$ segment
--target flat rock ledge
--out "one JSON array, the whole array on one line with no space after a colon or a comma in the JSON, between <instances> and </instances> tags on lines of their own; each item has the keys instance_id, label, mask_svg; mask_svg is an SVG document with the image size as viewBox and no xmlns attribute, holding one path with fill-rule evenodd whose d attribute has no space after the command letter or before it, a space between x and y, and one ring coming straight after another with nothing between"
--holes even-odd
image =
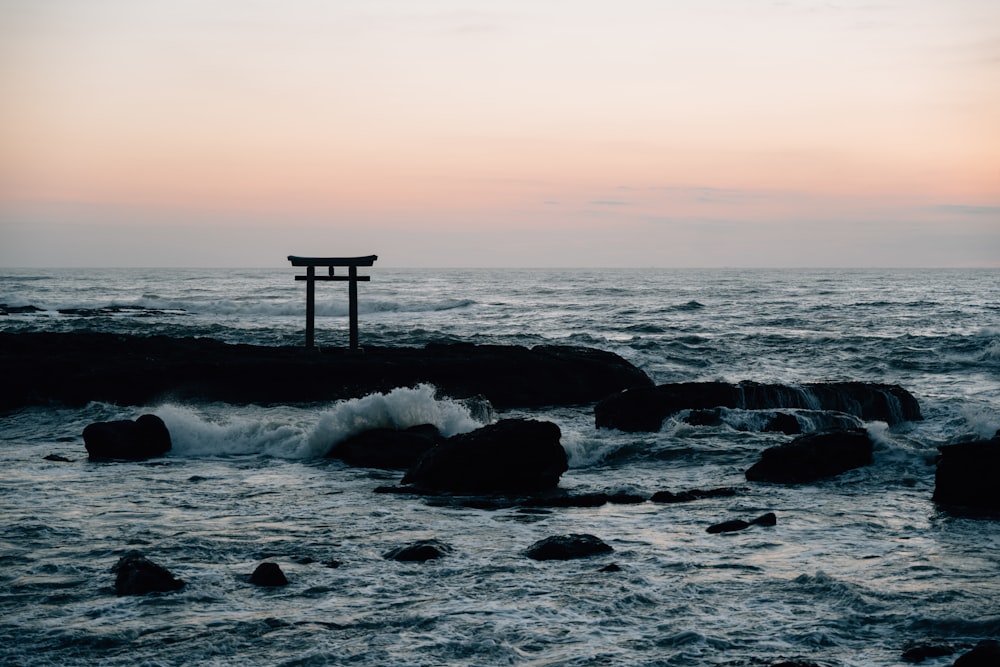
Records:
<instances>
[{"instance_id":1,"label":"flat rock ledge","mask_svg":"<svg viewBox=\"0 0 1000 667\"><path fill-rule=\"evenodd\" d=\"M480 395L499 408L590 404L629 387L650 387L654 385L645 373L614 353L583 347L548 345L534 347L460 344L429 344L423 348L367 347L361 352L340 348L279 347L224 343L210 338L179 338L88 333L0 333L0 376L18 379L0 386L0 413L32 405L82 405L95 400L127 405L145 405L161 400L208 400L242 404L280 404L322 402L357 397L427 382L455 399Z\"/></svg>"}]
</instances>

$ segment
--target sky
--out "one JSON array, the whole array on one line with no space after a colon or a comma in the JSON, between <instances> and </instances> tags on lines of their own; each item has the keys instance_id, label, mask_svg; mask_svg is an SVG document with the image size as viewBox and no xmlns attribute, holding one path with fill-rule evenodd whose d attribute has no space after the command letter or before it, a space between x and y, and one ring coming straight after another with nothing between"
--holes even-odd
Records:
<instances>
[{"instance_id":1,"label":"sky","mask_svg":"<svg viewBox=\"0 0 1000 667\"><path fill-rule=\"evenodd\" d=\"M99 266L287 267L286 256L379 255L378 266L403 267L1000 267L1000 3L995 0L364 0L0 0L0 267Z\"/></svg>"}]
</instances>

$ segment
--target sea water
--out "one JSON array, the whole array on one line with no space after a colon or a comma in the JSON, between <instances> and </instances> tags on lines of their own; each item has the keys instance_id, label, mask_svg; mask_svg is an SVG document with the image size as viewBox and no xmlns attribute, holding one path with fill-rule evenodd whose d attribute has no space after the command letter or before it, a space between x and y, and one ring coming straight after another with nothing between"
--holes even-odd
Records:
<instances>
[{"instance_id":1,"label":"sea water","mask_svg":"<svg viewBox=\"0 0 1000 667\"><path fill-rule=\"evenodd\" d=\"M795 658L823 665L898 665L911 645L943 644L956 652L922 664L947 665L979 640L1000 636L1000 522L948 515L931 501L937 445L991 437L1000 427L1000 270L401 270L373 267L359 289L361 346L421 346L430 342L583 345L617 352L659 383L709 380L795 383L846 380L900 384L917 397L925 419L917 423L865 425L876 442L874 464L821 482L792 486L747 483L743 474L764 449L789 437L761 431L757 413L725 409L719 426L691 426L676 414L654 434L595 429L592 406L497 412L493 418L524 416L558 423L570 465L559 485L570 492L621 491L648 496L657 491L735 487L737 495L676 504L651 503L543 510L470 508L436 499L375 493L377 487L399 483L400 473L351 467L322 457L332 443L364 428L433 422L448 434L473 430L485 419L427 384L336 403L261 407L206 403L29 407L0 418L0 665L766 665ZM300 345L304 339L304 286L291 269L0 270L0 329L7 331L99 331L146 335L197 336L264 345ZM89 422L135 418L146 411L162 416L174 440L169 456L144 462L89 462L80 435ZM128 550L139 550L188 583L180 592L136 597L115 596L111 568ZM593 533L615 549L609 555L564 562L535 562L523 552L539 538L572 533ZM321 347L347 346L347 291L342 282L317 285L316 342ZM385 560L386 550L423 538L436 538L453 549L445 558L421 564ZM263 561L278 562L291 584L277 589L255 588L246 578ZM705 527L732 518L748 519L774 511L778 525L710 535ZM613 561L621 571L599 571Z\"/></svg>"}]
</instances>

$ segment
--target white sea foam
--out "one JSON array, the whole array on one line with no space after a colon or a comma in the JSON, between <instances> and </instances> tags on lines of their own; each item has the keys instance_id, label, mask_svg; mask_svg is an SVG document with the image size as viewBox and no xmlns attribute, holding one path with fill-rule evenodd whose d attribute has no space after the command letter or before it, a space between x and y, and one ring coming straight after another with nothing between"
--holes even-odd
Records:
<instances>
[{"instance_id":1,"label":"white sea foam","mask_svg":"<svg viewBox=\"0 0 1000 667\"><path fill-rule=\"evenodd\" d=\"M216 456L260 454L290 459L323 457L333 444L360 432L376 428L391 428L402 429L422 424L433 424L446 436L472 431L484 424L475 419L466 404L448 398L439 399L433 386L425 384L413 388L398 388L386 393L376 393L360 398L338 402L325 411L317 413L298 411L300 418L295 423L288 420L289 410L276 411L271 418L268 410L259 408L250 416L244 416L231 407L226 407L224 416L216 418L195 407L170 404L159 406L154 412L163 419L171 434L174 456Z\"/></svg>"}]
</instances>

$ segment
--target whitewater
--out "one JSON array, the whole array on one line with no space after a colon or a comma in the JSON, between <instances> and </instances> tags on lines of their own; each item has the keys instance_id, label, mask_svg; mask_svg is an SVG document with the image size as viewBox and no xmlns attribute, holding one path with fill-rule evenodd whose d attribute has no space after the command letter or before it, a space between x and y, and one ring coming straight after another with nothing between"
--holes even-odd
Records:
<instances>
[{"instance_id":1,"label":"whitewater","mask_svg":"<svg viewBox=\"0 0 1000 667\"><path fill-rule=\"evenodd\" d=\"M598 270L388 269L375 266L359 289L361 346L420 346L434 342L516 345L569 344L615 351L659 382L750 381L792 384L843 380L899 384L918 398L923 421L863 424L876 442L874 464L820 482L791 486L748 483L743 474L764 449L790 437L762 429L772 414L724 408L721 423L692 426L683 413L667 418L657 433L628 433L595 427L593 405L485 412L425 384L333 403L256 406L207 402L33 407L0 416L0 665L770 665L793 659L828 666L901 665L906 649L935 645L953 651L920 664L948 665L980 640L1000 637L1000 526L996 519L953 516L931 502L937 446L992 437L1000 427L1000 270ZM258 269L0 269L0 329L210 337L231 343L302 345L305 290L288 267ZM575 508L473 507L444 498L375 493L375 489L399 483L402 473L353 467L322 457L332 444L368 428L432 423L450 436L507 416L549 420L559 425L570 466L559 484L566 491L634 494L732 487L737 494L674 504L648 502ZM168 456L143 462L89 462L80 435L90 422L133 418L148 411L164 419L174 444ZM139 550L188 583L177 593L116 597L111 567L128 550ZM566 562L534 562L524 551L540 538L571 533L593 533L615 549L610 554ZM341 282L317 285L316 343L321 347L347 346L347 289ZM392 548L431 537L452 547L447 557L428 563L402 563L382 558ZM279 563L291 583L280 589L255 588L246 577L264 561ZM708 525L774 512L778 523L728 534L708 534Z\"/></svg>"}]
</instances>

